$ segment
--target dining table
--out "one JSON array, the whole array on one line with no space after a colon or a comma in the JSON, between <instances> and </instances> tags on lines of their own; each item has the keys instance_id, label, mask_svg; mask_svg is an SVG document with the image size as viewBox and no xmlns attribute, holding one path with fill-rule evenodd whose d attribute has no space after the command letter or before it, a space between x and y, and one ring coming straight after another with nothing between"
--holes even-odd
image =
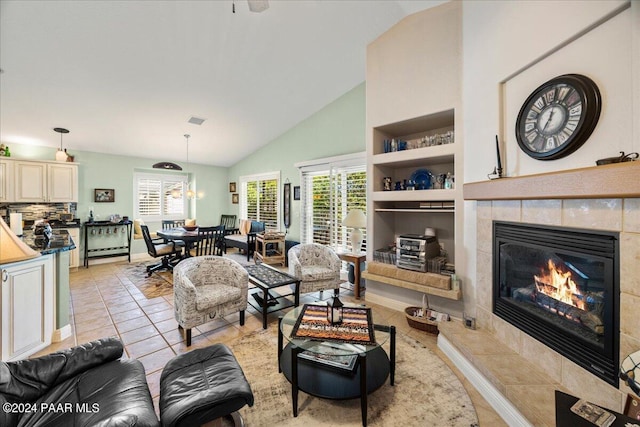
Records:
<instances>
[{"instance_id":1,"label":"dining table","mask_svg":"<svg viewBox=\"0 0 640 427\"><path fill-rule=\"evenodd\" d=\"M185 253L184 255L186 259L191 256L191 250L200 238L199 234L197 230L190 231L185 229L181 227L176 227L176 228L157 230L157 234L158 236L170 241L183 241L185 245Z\"/></svg>"}]
</instances>

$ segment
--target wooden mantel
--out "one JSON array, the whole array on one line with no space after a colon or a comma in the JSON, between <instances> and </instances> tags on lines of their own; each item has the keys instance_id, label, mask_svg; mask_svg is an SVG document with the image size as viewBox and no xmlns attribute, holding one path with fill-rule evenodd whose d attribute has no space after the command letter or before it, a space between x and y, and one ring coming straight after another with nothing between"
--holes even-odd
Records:
<instances>
[{"instance_id":1,"label":"wooden mantel","mask_svg":"<svg viewBox=\"0 0 640 427\"><path fill-rule=\"evenodd\" d=\"M640 161L613 164L516 177L509 177L486 181L463 184L463 195L465 200L514 200L537 199L578 199L601 198L627 198L640 197Z\"/></svg>"}]
</instances>

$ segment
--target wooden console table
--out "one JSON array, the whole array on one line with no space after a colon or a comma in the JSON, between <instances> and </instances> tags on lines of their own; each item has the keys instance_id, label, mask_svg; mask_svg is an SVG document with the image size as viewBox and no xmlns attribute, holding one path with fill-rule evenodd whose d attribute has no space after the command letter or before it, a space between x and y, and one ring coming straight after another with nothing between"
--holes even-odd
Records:
<instances>
[{"instance_id":1,"label":"wooden console table","mask_svg":"<svg viewBox=\"0 0 640 427\"><path fill-rule=\"evenodd\" d=\"M267 233L260 233L256 234L254 257L255 263L262 262L266 264L280 264L285 267L285 233L265 232Z\"/></svg>"}]
</instances>

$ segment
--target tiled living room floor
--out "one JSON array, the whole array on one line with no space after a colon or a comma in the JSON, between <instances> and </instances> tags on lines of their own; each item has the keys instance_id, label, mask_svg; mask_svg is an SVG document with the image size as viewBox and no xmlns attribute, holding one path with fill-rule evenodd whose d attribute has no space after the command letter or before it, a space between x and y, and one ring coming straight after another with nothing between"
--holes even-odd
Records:
<instances>
[{"instance_id":1,"label":"tiled living room floor","mask_svg":"<svg viewBox=\"0 0 640 427\"><path fill-rule=\"evenodd\" d=\"M217 319L192 330L192 346L187 348L174 318L173 309L173 294L148 299L124 273L131 264L121 262L91 266L87 269L83 268L70 274L71 308L70 321L72 328L72 336L61 342L55 343L33 356L43 355L93 340L109 336L115 336L121 339L128 357L139 359L145 367L148 382L157 412L159 393L159 382L162 369L169 359L177 354L219 342L228 342L243 335L262 328L261 318L251 306L247 309L245 325L240 328L238 314L231 315L223 319ZM424 332L409 327L403 313L372 304L367 304L378 310L386 311L384 316L402 332L409 335L423 343L446 362L458 376L471 397L480 421L480 426L507 426L476 390L463 378L459 372L438 349L435 337ZM301 296L301 303L316 301L318 293ZM353 293L343 288L341 295L346 302L353 299ZM277 327L277 313L272 313L269 319L269 328Z\"/></svg>"}]
</instances>

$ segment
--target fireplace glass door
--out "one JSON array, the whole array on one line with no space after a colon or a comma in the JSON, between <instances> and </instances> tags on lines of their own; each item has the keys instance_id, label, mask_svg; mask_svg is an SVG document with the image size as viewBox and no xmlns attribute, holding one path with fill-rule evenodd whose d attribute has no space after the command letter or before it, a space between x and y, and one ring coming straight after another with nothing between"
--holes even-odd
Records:
<instances>
[{"instance_id":1,"label":"fireplace glass door","mask_svg":"<svg viewBox=\"0 0 640 427\"><path fill-rule=\"evenodd\" d=\"M618 346L618 244L617 233L596 232L566 228L499 222L494 222L494 313L566 357L613 385L617 386Z\"/></svg>"}]
</instances>

